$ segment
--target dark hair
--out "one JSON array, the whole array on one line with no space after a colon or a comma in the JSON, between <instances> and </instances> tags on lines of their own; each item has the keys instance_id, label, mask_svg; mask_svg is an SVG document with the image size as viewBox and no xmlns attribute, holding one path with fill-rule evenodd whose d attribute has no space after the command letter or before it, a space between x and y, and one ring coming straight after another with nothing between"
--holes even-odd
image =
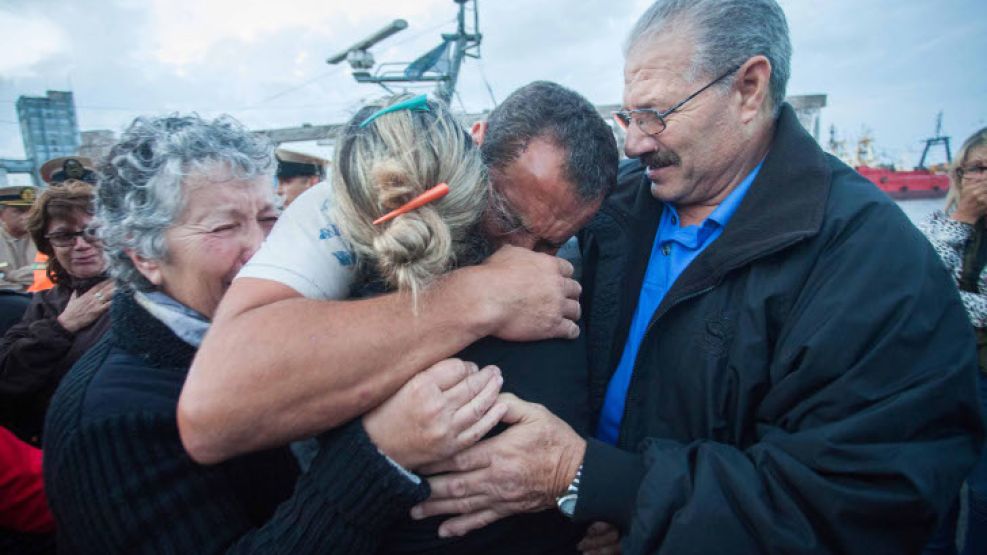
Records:
<instances>
[{"instance_id":1,"label":"dark hair","mask_svg":"<svg viewBox=\"0 0 987 555\"><path fill-rule=\"evenodd\" d=\"M27 229L39 251L48 256L46 275L55 284L70 279L68 272L61 266L47 237L48 227L54 219L61 219L71 221L76 220L80 214L94 215L94 188L88 182L69 178L58 186L47 188L39 197L28 214Z\"/></svg>"},{"instance_id":2,"label":"dark hair","mask_svg":"<svg viewBox=\"0 0 987 555\"><path fill-rule=\"evenodd\" d=\"M552 82L536 81L522 87L513 93L491 113L481 147L483 159L488 168L501 171L517 159L532 140L542 138L550 140L566 152L566 163L563 169L564 177L575 186L576 191L583 200L595 200L609 192L615 183L619 159L616 142L612 130L589 101L574 91Z\"/></svg>"}]
</instances>

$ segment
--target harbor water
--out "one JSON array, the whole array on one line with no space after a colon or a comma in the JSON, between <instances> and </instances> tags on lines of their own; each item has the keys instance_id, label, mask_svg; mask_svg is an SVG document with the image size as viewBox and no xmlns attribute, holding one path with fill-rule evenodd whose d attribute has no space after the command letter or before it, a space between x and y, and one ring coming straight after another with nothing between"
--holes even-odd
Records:
<instances>
[{"instance_id":1,"label":"harbor water","mask_svg":"<svg viewBox=\"0 0 987 555\"><path fill-rule=\"evenodd\" d=\"M898 200L896 202L909 218L913 224L917 224L927 218L934 210L943 208L945 204L945 196L938 198Z\"/></svg>"}]
</instances>

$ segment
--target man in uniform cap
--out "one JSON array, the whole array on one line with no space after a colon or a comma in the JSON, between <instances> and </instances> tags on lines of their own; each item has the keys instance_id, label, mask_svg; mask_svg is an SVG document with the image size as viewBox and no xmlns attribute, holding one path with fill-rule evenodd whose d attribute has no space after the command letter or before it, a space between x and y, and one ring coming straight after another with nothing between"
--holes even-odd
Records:
<instances>
[{"instance_id":1,"label":"man in uniform cap","mask_svg":"<svg viewBox=\"0 0 987 555\"><path fill-rule=\"evenodd\" d=\"M40 175L44 181L50 185L57 185L68 179L78 179L89 183L95 186L97 183L96 176L91 159L83 156L66 156L49 160L42 165L39 171Z\"/></svg>"},{"instance_id":2,"label":"man in uniform cap","mask_svg":"<svg viewBox=\"0 0 987 555\"><path fill-rule=\"evenodd\" d=\"M33 263L37 250L26 228L27 214L36 197L36 188L29 186L8 186L0 189L0 289L23 291L33 282Z\"/></svg>"},{"instance_id":3,"label":"man in uniform cap","mask_svg":"<svg viewBox=\"0 0 987 555\"><path fill-rule=\"evenodd\" d=\"M277 193L281 198L284 207L289 206L300 194L325 178L325 168L327 164L327 160L311 155L299 153L283 149L277 149L276 154L278 165L276 177L278 182Z\"/></svg>"}]
</instances>

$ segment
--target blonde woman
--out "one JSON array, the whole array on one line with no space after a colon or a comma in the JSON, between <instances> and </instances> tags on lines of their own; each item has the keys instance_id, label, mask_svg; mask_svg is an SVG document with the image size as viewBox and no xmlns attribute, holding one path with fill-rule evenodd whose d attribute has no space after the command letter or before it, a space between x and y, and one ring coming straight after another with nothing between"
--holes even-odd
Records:
<instances>
[{"instance_id":1,"label":"blonde woman","mask_svg":"<svg viewBox=\"0 0 987 555\"><path fill-rule=\"evenodd\" d=\"M964 142L951 169L951 188L944 210L933 213L929 219L920 226L956 280L971 323L976 333L980 371L977 380L981 403L987 413L987 234L985 228L987 213L987 127L976 132ZM987 553L987 457L983 454L967 480L969 505L964 554ZM957 553L956 530L959 506L956 502L939 530L926 548L925 553Z\"/></svg>"},{"instance_id":2,"label":"blonde woman","mask_svg":"<svg viewBox=\"0 0 987 555\"><path fill-rule=\"evenodd\" d=\"M356 290L360 296L395 290L406 292L408 302L420 306L431 301L429 285L452 269L481 262L492 251L482 229L491 217L487 176L477 145L443 104L420 97L392 97L379 105L365 108L356 115L338 139L332 193L334 218L344 239L356 255ZM479 366L498 364L504 379L503 390L543 405L577 429L588 428L588 392L585 348L582 342L558 340L515 344L488 337L469 347L458 356ZM574 551L580 530L554 510L506 519L460 538L439 538L438 529L443 517L416 522L407 519L383 543L385 552L428 553L542 553Z\"/></svg>"}]
</instances>

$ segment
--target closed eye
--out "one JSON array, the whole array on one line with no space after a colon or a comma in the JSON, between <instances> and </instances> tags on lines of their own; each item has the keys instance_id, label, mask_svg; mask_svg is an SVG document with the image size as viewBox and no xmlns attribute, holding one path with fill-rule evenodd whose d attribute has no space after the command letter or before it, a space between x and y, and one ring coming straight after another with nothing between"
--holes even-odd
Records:
<instances>
[{"instance_id":1,"label":"closed eye","mask_svg":"<svg viewBox=\"0 0 987 555\"><path fill-rule=\"evenodd\" d=\"M228 224L224 224L216 227L210 230L211 233L220 233L233 230L239 227L239 223L230 223Z\"/></svg>"}]
</instances>

